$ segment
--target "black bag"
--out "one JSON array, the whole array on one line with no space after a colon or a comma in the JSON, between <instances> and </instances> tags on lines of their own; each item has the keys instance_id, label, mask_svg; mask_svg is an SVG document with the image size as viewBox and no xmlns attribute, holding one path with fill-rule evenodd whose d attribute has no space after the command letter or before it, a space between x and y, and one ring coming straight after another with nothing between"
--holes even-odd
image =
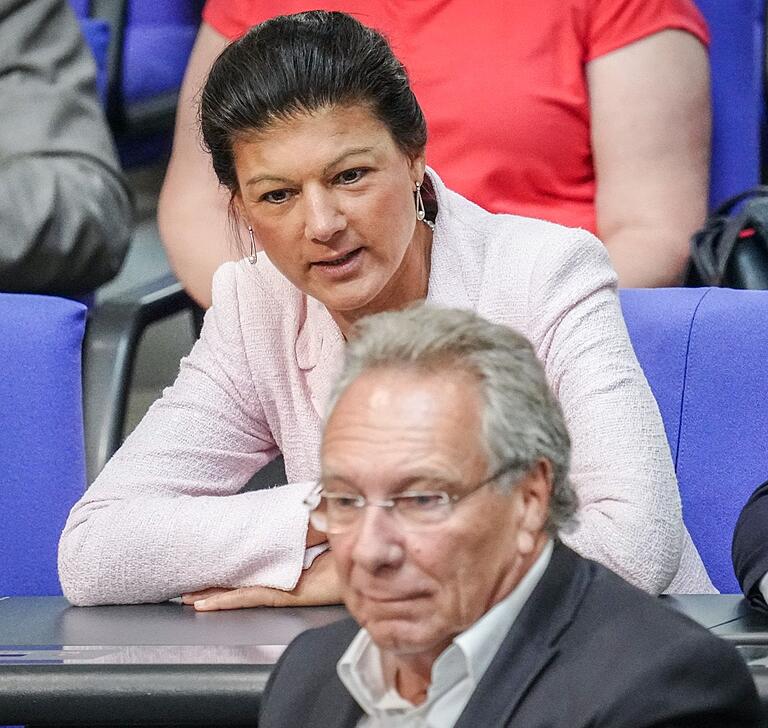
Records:
<instances>
[{"instance_id":1,"label":"black bag","mask_svg":"<svg viewBox=\"0 0 768 728\"><path fill-rule=\"evenodd\" d=\"M694 286L716 286L743 289L768 289L768 185L748 190L725 201L710 215L704 227L693 235L691 242L691 258L685 285ZM744 202L737 211L732 211Z\"/></svg>"}]
</instances>

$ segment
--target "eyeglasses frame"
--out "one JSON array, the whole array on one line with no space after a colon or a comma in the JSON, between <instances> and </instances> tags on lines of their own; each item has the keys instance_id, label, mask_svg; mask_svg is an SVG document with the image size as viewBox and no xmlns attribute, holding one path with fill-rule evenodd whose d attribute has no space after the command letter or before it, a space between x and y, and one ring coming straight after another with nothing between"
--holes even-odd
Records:
<instances>
[{"instance_id":1,"label":"eyeglasses frame","mask_svg":"<svg viewBox=\"0 0 768 728\"><path fill-rule=\"evenodd\" d=\"M310 515L318 508L323 498L332 495L354 498L356 502L355 509L360 514L366 507L380 507L392 513L398 500L407 497L430 495L440 495L444 499L439 505L450 505L445 518L434 523L443 523L452 515L455 504L467 498L511 471L522 466L518 460L511 460L506 462L490 476L482 480L465 493L459 494L450 494L445 491L407 491L384 500L370 501L363 495L352 495L347 493L329 494L323 494L323 489L319 480L314 489L302 500L303 505L308 508ZM345 533L354 524L349 524L351 526L338 533ZM333 533L330 531L325 531L316 526L314 527L326 533ZM313 497L317 499L314 503L310 501Z\"/></svg>"}]
</instances>

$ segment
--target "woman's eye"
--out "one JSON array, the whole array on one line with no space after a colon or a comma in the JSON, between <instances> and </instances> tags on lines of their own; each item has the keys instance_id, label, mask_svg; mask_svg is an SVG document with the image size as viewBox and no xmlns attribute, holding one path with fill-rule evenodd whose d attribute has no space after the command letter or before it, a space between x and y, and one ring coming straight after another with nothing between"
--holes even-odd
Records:
<instances>
[{"instance_id":1,"label":"woman's eye","mask_svg":"<svg viewBox=\"0 0 768 728\"><path fill-rule=\"evenodd\" d=\"M290 198L291 194L289 190L280 189L268 192L261 196L261 200L265 201L272 204L280 204L286 202Z\"/></svg>"},{"instance_id":2,"label":"woman's eye","mask_svg":"<svg viewBox=\"0 0 768 728\"><path fill-rule=\"evenodd\" d=\"M338 182L342 184L351 184L358 181L366 174L367 170L363 168L356 168L354 169L346 170L340 173L337 177Z\"/></svg>"}]
</instances>

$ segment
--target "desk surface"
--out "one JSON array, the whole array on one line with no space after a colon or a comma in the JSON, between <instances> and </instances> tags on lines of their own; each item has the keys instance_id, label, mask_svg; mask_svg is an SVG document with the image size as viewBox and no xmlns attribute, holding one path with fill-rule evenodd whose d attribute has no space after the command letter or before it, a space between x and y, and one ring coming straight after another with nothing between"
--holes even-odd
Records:
<instances>
[{"instance_id":1,"label":"desk surface","mask_svg":"<svg viewBox=\"0 0 768 728\"><path fill-rule=\"evenodd\" d=\"M258 609L202 613L177 603L151 605L74 608L61 598L0 598L0 724L33 723L40 725L66 723L111 725L170 724L201 725L255 725L259 699L271 667L285 647L299 632L343 618L347 614L342 607L321 607L298 609ZM768 616L752 612L741 597L733 595L666 596L663 601L725 638L739 642L768 644ZM768 667L756 670L768 681Z\"/></svg>"},{"instance_id":2,"label":"desk surface","mask_svg":"<svg viewBox=\"0 0 768 728\"><path fill-rule=\"evenodd\" d=\"M58 645L62 653L61 659L76 661L87 660L87 649L96 649L109 653L113 657L102 656L101 662L144 662L143 654L161 656L162 650L182 648L181 662L189 661L182 655L195 659L195 649L203 662L273 663L288 643L302 631L343 618L347 614L342 607L319 607L296 609L259 609L198 613L191 607L172 602L131 606L73 607L62 597L12 597L0 600L0 648L5 651L0 657L0 665L15 661L6 648L21 646L29 648L30 653ZM261 660L253 660L248 653L266 656ZM134 658L125 650L139 650ZM221 653L221 659L215 659L217 651ZM27 662L22 654L18 661Z\"/></svg>"},{"instance_id":3,"label":"desk surface","mask_svg":"<svg viewBox=\"0 0 768 728\"><path fill-rule=\"evenodd\" d=\"M171 724L196 725L255 725L260 695L275 661L290 641L302 631L343 618L347 612L341 607L241 610L197 614L192 607L174 603L150 605L73 608L62 598L13 597L0 600L0 724L33 723L40 725L66 723L110 725Z\"/></svg>"}]
</instances>

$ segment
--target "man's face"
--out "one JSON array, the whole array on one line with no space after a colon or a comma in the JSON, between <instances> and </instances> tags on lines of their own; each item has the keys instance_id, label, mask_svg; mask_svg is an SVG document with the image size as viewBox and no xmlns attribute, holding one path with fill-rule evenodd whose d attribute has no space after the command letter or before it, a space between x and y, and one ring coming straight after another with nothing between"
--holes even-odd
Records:
<instances>
[{"instance_id":1,"label":"man's face","mask_svg":"<svg viewBox=\"0 0 768 728\"><path fill-rule=\"evenodd\" d=\"M455 504L447 520L415 530L405 527L395 513L378 507L363 508L356 523L344 533L328 535L349 610L381 649L400 655L439 652L511 591L521 577L546 515L546 496L532 498L526 481L544 476L536 470L509 494L501 493L491 484ZM376 502L407 491L442 490L454 496L468 493L489 474L482 440L481 397L474 379L468 373L452 371L429 375L419 372L386 369L367 372L357 379L339 399L327 423L322 444L322 482L328 492L362 495ZM548 484L538 484L538 493L548 492Z\"/></svg>"}]
</instances>

